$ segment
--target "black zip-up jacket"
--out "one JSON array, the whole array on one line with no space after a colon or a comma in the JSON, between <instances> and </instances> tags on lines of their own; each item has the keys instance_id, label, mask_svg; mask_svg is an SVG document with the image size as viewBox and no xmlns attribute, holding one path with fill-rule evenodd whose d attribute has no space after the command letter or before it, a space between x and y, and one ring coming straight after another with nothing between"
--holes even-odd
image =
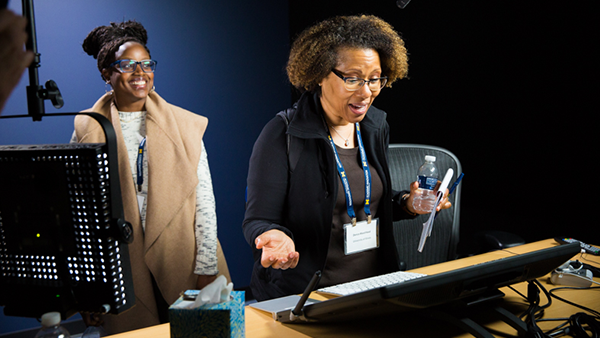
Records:
<instances>
[{"instance_id":1,"label":"black zip-up jacket","mask_svg":"<svg viewBox=\"0 0 600 338\"><path fill-rule=\"evenodd\" d=\"M333 211L338 191L337 171L332 148L327 138L328 132L318 94L306 92L302 95L287 127L283 119L277 116L267 123L255 143L250 160L247 184L247 203L243 229L246 240L253 248L255 262L250 286L254 296L258 301L302 293L317 270L322 270L325 266L332 223ZM380 257L390 257L381 263L386 272L400 270L392 232L392 214L396 213L396 218L411 217L401 210L399 200L404 192L392 192L387 161L387 150L389 142L389 126L386 120L386 113L372 106L360 123L361 133L371 170L376 170L382 181L384 193L378 207L378 215L380 227ZM261 250L255 250L254 239L263 233L273 229L281 230L293 239L300 259L296 268L286 270L263 268L260 262ZM291 136L289 143L289 158L294 162L292 173L288 159L288 143L285 129Z\"/></svg>"}]
</instances>

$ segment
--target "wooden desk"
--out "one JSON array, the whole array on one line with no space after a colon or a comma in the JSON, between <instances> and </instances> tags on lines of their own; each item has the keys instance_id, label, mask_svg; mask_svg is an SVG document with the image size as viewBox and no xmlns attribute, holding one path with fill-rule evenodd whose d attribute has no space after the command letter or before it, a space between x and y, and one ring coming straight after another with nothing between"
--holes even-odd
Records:
<instances>
[{"instance_id":1,"label":"wooden desk","mask_svg":"<svg viewBox=\"0 0 600 338\"><path fill-rule=\"evenodd\" d=\"M252 338L297 337L384 337L393 336L420 337L472 337L471 335L449 325L433 321L411 313L393 314L384 318L375 318L346 323L288 324L282 324L273 320L270 314L246 306L246 337ZM537 250L557 245L552 239L527 244L502 251L498 251L412 270L413 271L432 275L483 262ZM560 296L573 302L596 310L600 309L600 289L585 291L561 291ZM169 324L164 324L111 336L111 338L170 338ZM528 305L521 296L506 286L500 290L506 294L499 305L515 314L519 314L526 310ZM479 324L483 325L493 333L499 332L517 337L517 331L505 323L494 318L482 314L475 318ZM545 318L567 317L583 310L557 300L553 299L550 307L545 310ZM587 254L580 254L573 258L585 263L600 266L600 257ZM513 288L524 294L527 294L527 283L513 284ZM540 283L549 290L556 287L549 283L549 276L539 279ZM549 329L556 326L556 322L540 322L539 326L543 329ZM324 296L312 293L311 298L325 300ZM546 298L542 293L541 298L541 304L546 304ZM594 280L600 282L599 277Z\"/></svg>"}]
</instances>

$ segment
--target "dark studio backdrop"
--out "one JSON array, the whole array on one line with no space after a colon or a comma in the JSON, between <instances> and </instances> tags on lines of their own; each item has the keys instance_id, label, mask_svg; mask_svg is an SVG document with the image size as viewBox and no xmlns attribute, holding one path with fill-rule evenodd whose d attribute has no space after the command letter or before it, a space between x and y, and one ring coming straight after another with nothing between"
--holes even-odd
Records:
<instances>
[{"instance_id":1,"label":"dark studio backdrop","mask_svg":"<svg viewBox=\"0 0 600 338\"><path fill-rule=\"evenodd\" d=\"M598 40L598 24L592 24L592 15L597 13L592 0L572 2L514 3L467 0L459 2L412 0L404 10L397 7L394 0L362 1L329 1L303 0L246 2L180 1L119 1L87 2L65 0L35 2L38 48L41 55L40 84L51 78L57 82L66 103L59 111L46 103L46 113L79 111L90 107L105 91L95 60L81 50L81 42L92 28L114 21L137 19L148 29L151 56L159 62L155 79L157 90L167 101L210 118L205 139L216 197L219 235L236 289L249 285L252 262L250 250L240 231L244 212L245 179L252 146L262 127L278 111L290 105L295 95L287 83L284 70L291 39L304 28L329 16L366 13L381 16L403 34L410 56L409 79L399 81L377 98L374 105L388 112L392 143L424 143L448 148L460 158L465 174L462 197L461 232L467 234L486 229L500 229L516 233L529 241L563 235L599 244L592 220L596 203L591 191L595 182L595 139L597 99L592 100L592 83L597 82L598 66L592 63L594 46ZM45 117L42 122L7 119L0 120L0 144L67 143L73 131L72 118ZM4 114L26 114L25 87L28 83L27 72L4 109ZM0 316L0 334L39 325L36 321ZM12 0L9 7L20 13L20 2Z\"/></svg>"},{"instance_id":2,"label":"dark studio backdrop","mask_svg":"<svg viewBox=\"0 0 600 338\"><path fill-rule=\"evenodd\" d=\"M449 1L413 0L403 10L397 7L395 1L346 1L338 3L315 0L291 0L290 5L290 34L294 36L307 26L332 15L375 14L388 22L403 35L409 54L409 78L396 82L391 89L384 89L373 104L388 113L391 143L419 143L439 146L450 150L462 161L464 176L461 204L461 237L483 230L500 229L518 234L528 242L558 236L568 236L598 244L600 240L591 217L596 213L597 200L591 191L595 181L598 121L592 114L598 111L597 80L599 74L594 49L600 31L595 16L598 2L587 0L573 2L547 1L527 1L515 2L467 0Z\"/></svg>"}]
</instances>

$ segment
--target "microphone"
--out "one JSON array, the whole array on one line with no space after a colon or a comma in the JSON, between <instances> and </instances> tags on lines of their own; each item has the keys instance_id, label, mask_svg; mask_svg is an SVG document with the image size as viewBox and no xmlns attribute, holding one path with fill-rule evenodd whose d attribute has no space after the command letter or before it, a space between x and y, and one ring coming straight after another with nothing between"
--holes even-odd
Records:
<instances>
[{"instance_id":1,"label":"microphone","mask_svg":"<svg viewBox=\"0 0 600 338\"><path fill-rule=\"evenodd\" d=\"M291 322L294 322L298 318L302 319L306 321L306 319L303 315L302 311L305 304L310 294L314 289L317 285L321 277L321 270L316 271L301 297L295 307L290 313L289 317Z\"/></svg>"}]
</instances>

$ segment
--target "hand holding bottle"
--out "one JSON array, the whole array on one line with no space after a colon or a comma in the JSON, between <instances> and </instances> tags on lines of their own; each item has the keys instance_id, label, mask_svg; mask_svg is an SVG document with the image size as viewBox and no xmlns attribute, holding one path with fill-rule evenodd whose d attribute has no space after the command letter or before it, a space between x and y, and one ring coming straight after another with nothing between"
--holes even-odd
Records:
<instances>
[{"instance_id":1,"label":"hand holding bottle","mask_svg":"<svg viewBox=\"0 0 600 338\"><path fill-rule=\"evenodd\" d=\"M407 201L407 207L409 211L414 213L421 214L427 214L432 211L426 211L416 210L412 208L413 202L414 197L420 194L419 189L419 185L418 181L416 181L410 184L410 195ZM440 210L451 208L452 204L449 200L449 190L447 189L446 190L443 197L436 209L439 213ZM434 190L434 195L437 194L438 189L441 185L441 181L438 181Z\"/></svg>"}]
</instances>

